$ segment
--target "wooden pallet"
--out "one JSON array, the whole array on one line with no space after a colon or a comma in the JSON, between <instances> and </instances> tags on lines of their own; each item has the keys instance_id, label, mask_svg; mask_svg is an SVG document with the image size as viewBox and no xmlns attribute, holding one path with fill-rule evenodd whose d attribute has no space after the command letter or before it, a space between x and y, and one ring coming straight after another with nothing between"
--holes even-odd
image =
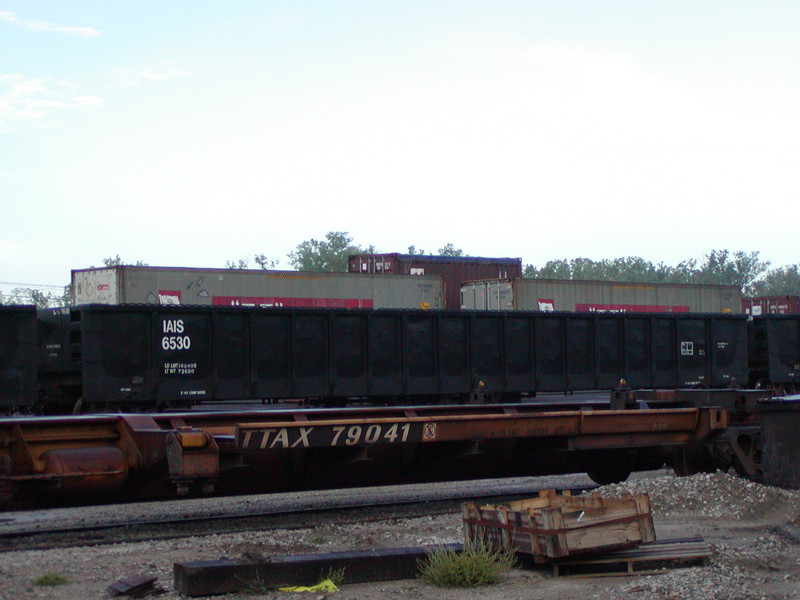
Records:
<instances>
[{"instance_id":1,"label":"wooden pallet","mask_svg":"<svg viewBox=\"0 0 800 600\"><path fill-rule=\"evenodd\" d=\"M700 537L682 539L664 540L643 544L636 548L577 558L562 559L551 563L554 576L619 576L663 573L666 569L688 565L707 564L712 554L710 546Z\"/></svg>"},{"instance_id":2,"label":"wooden pallet","mask_svg":"<svg viewBox=\"0 0 800 600\"><path fill-rule=\"evenodd\" d=\"M537 562L548 562L555 559L590 552L608 552L636 546L655 539L649 500L647 494L629 495L618 498L605 498L595 494L578 496L547 490L540 492L539 497L498 506L477 506L469 502L463 506L463 519L466 542L494 546L533 556Z\"/></svg>"}]
</instances>

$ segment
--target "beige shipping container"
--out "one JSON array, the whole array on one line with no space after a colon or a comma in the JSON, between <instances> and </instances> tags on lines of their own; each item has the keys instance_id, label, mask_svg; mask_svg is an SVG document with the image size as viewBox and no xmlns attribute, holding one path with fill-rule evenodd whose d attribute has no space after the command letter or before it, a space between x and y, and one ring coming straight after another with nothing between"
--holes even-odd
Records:
<instances>
[{"instance_id":1,"label":"beige shipping container","mask_svg":"<svg viewBox=\"0 0 800 600\"><path fill-rule=\"evenodd\" d=\"M376 308L441 309L443 300L443 279L438 276L367 275L338 273L228 269L210 269L175 267L118 266L118 267L72 270L72 304L163 304L270 307L275 306L347 308Z\"/></svg>"},{"instance_id":2,"label":"beige shipping container","mask_svg":"<svg viewBox=\"0 0 800 600\"><path fill-rule=\"evenodd\" d=\"M589 312L706 313L741 313L741 294L737 286L680 284L658 284L518 278L464 282L461 289L462 309Z\"/></svg>"}]
</instances>

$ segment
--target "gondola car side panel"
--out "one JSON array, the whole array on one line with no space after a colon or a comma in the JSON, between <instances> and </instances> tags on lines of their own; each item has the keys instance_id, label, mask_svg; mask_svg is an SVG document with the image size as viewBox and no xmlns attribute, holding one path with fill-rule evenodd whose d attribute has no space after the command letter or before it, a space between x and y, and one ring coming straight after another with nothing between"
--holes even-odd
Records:
<instances>
[{"instance_id":1,"label":"gondola car side panel","mask_svg":"<svg viewBox=\"0 0 800 600\"><path fill-rule=\"evenodd\" d=\"M37 332L36 309L32 306L0 306L0 407L20 407L33 406L36 401L37 393Z\"/></svg>"},{"instance_id":2,"label":"gondola car side panel","mask_svg":"<svg viewBox=\"0 0 800 600\"><path fill-rule=\"evenodd\" d=\"M120 311L90 307L71 311L71 336L72 356L81 373L83 386L82 401L102 405L112 403L130 403L147 405L156 398L153 382L151 335L151 318L149 310L134 310Z\"/></svg>"}]
</instances>

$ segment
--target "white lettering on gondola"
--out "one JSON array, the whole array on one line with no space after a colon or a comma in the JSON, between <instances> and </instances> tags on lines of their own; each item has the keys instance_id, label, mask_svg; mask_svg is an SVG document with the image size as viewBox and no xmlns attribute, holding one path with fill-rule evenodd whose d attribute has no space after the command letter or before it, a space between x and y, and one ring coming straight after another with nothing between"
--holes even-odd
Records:
<instances>
[{"instance_id":1,"label":"white lettering on gondola","mask_svg":"<svg viewBox=\"0 0 800 600\"><path fill-rule=\"evenodd\" d=\"M163 335L161 342L161 346L164 351L176 351L189 350L191 347L191 340L189 335ZM164 319L162 322L162 332L165 334L182 334L186 331L183 319Z\"/></svg>"}]
</instances>

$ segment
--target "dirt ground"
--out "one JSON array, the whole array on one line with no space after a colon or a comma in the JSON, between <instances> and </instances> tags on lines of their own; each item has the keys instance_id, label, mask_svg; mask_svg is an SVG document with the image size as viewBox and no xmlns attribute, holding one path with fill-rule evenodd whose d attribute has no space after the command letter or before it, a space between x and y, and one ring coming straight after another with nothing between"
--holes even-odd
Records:
<instances>
[{"instance_id":1,"label":"dirt ground","mask_svg":"<svg viewBox=\"0 0 800 600\"><path fill-rule=\"evenodd\" d=\"M600 489L607 496L627 491L649 493L658 540L702 535L714 552L709 565L667 570L661 574L608 577L554 577L549 569L512 569L499 584L477 588L440 589L418 580L345 585L338 592L308 593L255 592L216 597L224 600L277 599L385 600L389 598L415 598L435 600L500 599L574 600L621 598L628 600L727 599L800 599L800 492L767 487L722 473L678 478L666 470L636 475L627 483ZM6 552L0 555L0 600L57 599L73 600L108 597L106 587L121 577L137 574L157 576L166 593L158 597L170 600L181 598L172 588L172 569L175 562L257 554L262 556L440 544L462 541L460 514L448 514L439 516L291 530L221 534L179 540L127 543L63 550ZM60 573L69 583L53 587L33 585L33 580L46 573Z\"/></svg>"}]
</instances>

